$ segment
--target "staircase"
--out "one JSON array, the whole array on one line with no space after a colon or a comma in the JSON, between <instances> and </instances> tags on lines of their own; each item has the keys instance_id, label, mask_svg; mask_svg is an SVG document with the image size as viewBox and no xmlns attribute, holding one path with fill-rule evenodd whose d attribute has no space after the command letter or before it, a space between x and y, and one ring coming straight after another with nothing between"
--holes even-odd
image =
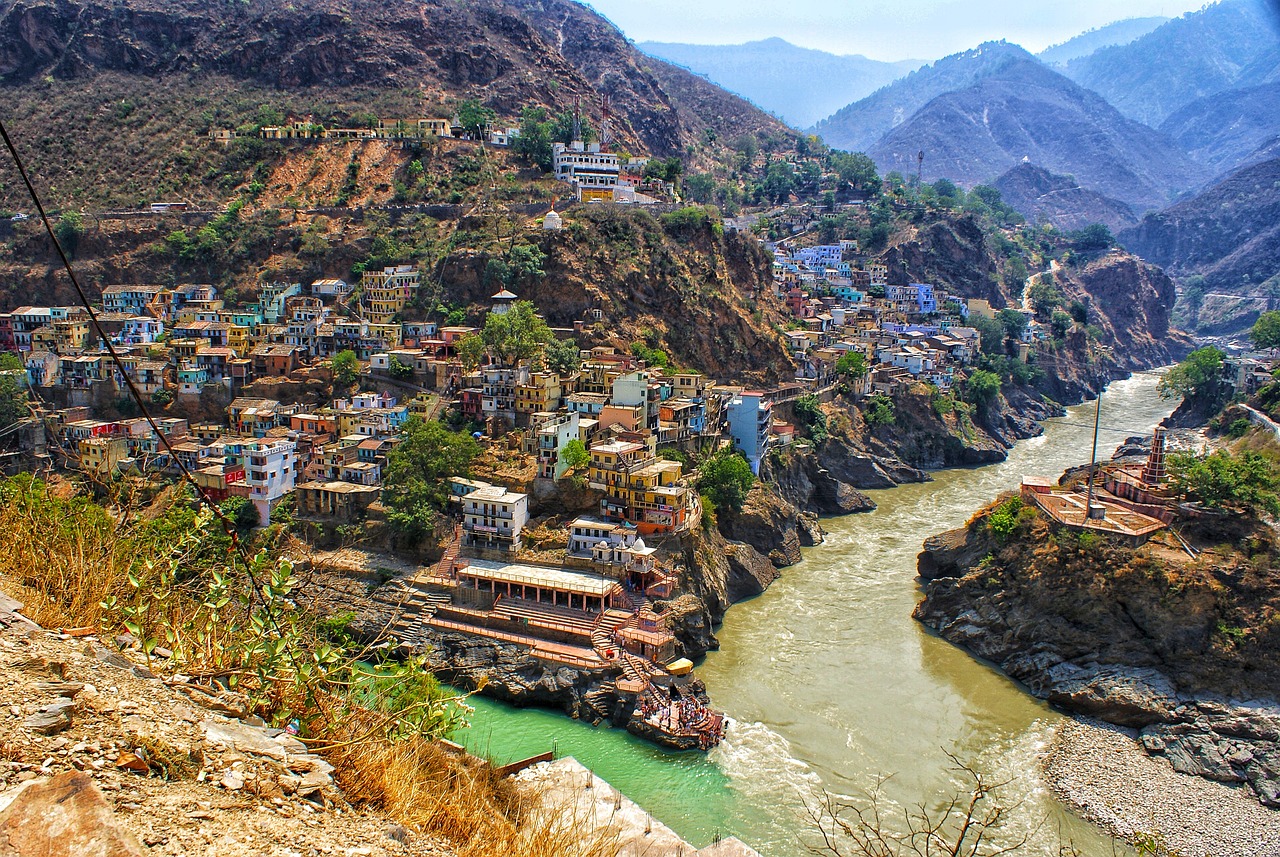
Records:
<instances>
[{"instance_id":1,"label":"staircase","mask_svg":"<svg viewBox=\"0 0 1280 857\"><path fill-rule=\"evenodd\" d=\"M616 687L613 681L607 681L585 694L584 701L599 714L607 717L613 713L613 708L616 702Z\"/></svg>"},{"instance_id":2,"label":"staircase","mask_svg":"<svg viewBox=\"0 0 1280 857\"><path fill-rule=\"evenodd\" d=\"M454 565L462 547L462 527L460 523L456 523L452 540L433 570L433 575L438 577L452 579L455 571Z\"/></svg>"},{"instance_id":3,"label":"staircase","mask_svg":"<svg viewBox=\"0 0 1280 857\"><path fill-rule=\"evenodd\" d=\"M615 641L616 630L633 619L633 614L610 608L600 614L593 625L591 631L591 638L593 646L603 659L606 651L610 649L618 649L619 645Z\"/></svg>"},{"instance_id":4,"label":"staircase","mask_svg":"<svg viewBox=\"0 0 1280 857\"><path fill-rule=\"evenodd\" d=\"M426 623L442 605L450 604L450 596L444 593L432 592L426 589L426 584L416 578L395 582L401 585L395 588L403 593L403 598L399 601L398 612L395 619L389 627L389 633L411 650L416 652L426 644L425 633Z\"/></svg>"}]
</instances>

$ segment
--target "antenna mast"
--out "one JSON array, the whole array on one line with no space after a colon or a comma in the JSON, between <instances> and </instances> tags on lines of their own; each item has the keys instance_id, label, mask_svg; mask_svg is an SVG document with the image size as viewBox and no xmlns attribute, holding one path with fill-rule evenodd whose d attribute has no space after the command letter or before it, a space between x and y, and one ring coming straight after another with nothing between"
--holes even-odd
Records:
<instances>
[{"instance_id":1,"label":"antenna mast","mask_svg":"<svg viewBox=\"0 0 1280 857\"><path fill-rule=\"evenodd\" d=\"M600 142L602 151L608 151L612 140L611 117L610 97L606 92L601 98L602 119L600 133Z\"/></svg>"}]
</instances>

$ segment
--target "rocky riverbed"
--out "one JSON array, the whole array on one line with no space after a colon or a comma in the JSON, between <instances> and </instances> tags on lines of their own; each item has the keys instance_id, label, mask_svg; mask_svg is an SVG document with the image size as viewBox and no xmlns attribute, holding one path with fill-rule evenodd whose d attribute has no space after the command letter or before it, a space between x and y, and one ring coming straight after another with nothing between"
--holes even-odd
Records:
<instances>
[{"instance_id":1,"label":"rocky riverbed","mask_svg":"<svg viewBox=\"0 0 1280 857\"><path fill-rule=\"evenodd\" d=\"M1147 755L1134 730L1088 719L1066 719L1059 726L1042 767L1051 789L1084 817L1117 836L1132 841L1144 838L1160 842L1183 857L1271 857L1280 852L1280 816L1259 805L1247 788L1234 788L1178 772L1167 760Z\"/></svg>"}]
</instances>

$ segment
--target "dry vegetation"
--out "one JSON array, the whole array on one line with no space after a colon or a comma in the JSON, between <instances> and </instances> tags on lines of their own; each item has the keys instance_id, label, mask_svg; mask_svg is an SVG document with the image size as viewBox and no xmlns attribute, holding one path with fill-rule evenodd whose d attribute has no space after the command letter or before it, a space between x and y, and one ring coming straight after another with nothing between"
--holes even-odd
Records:
<instances>
[{"instance_id":1,"label":"dry vegetation","mask_svg":"<svg viewBox=\"0 0 1280 857\"><path fill-rule=\"evenodd\" d=\"M26 603L25 613L45 627L92 628L105 636L129 630L142 640L156 670L173 669L235 687L248 695L258 713L269 721L301 720L306 741L334 764L336 778L353 804L376 807L411 830L446 837L462 857L513 855L610 857L617 852L616 830L585 825L569 814L536 810L537 797L495 776L488 764L444 750L436 739L454 726L462 709L413 663L405 671L384 664L387 675L373 680L354 661L371 655L345 640L343 630L286 609L279 569L288 567L269 558L281 534L269 529L256 541L255 569L261 596L251 605L239 598L249 585L243 574L227 570L230 541L207 517L198 514L185 492L170 488L149 499L118 490L98 500L65 483L51 486L22 476L0 484L0 589ZM230 585L215 617L218 632L207 622L213 604L219 604L218 575L227 575ZM147 640L173 650L171 659L148 648ZM270 641L284 643L274 656Z\"/></svg>"}]
</instances>

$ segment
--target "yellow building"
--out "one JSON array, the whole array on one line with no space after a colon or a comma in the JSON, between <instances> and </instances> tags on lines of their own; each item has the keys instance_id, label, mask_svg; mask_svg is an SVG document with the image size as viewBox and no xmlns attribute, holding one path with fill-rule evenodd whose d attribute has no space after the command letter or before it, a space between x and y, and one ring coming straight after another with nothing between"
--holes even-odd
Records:
<instances>
[{"instance_id":1,"label":"yellow building","mask_svg":"<svg viewBox=\"0 0 1280 857\"><path fill-rule=\"evenodd\" d=\"M401 312L417 291L419 286L419 273L414 266L402 265L385 268L381 271L366 271L361 278L361 306L366 320L375 325L391 325L395 316Z\"/></svg>"},{"instance_id":2,"label":"yellow building","mask_svg":"<svg viewBox=\"0 0 1280 857\"><path fill-rule=\"evenodd\" d=\"M237 356L242 358L246 356L251 347L251 342L250 331L248 327L231 324L227 330L227 346L236 352Z\"/></svg>"},{"instance_id":3,"label":"yellow building","mask_svg":"<svg viewBox=\"0 0 1280 857\"><path fill-rule=\"evenodd\" d=\"M657 459L647 447L641 444L622 441L612 441L591 446L588 480L591 487L604 492L606 496L601 502L601 512L607 519L625 521L635 524L641 533L670 532L683 526L687 520L690 499L689 489L683 482L681 465L677 462Z\"/></svg>"},{"instance_id":4,"label":"yellow building","mask_svg":"<svg viewBox=\"0 0 1280 857\"><path fill-rule=\"evenodd\" d=\"M528 383L517 384L515 390L515 409L518 415L528 416L537 413L557 411L560 406L563 390L559 374L549 371L530 374Z\"/></svg>"},{"instance_id":5,"label":"yellow building","mask_svg":"<svg viewBox=\"0 0 1280 857\"><path fill-rule=\"evenodd\" d=\"M122 461L130 457L127 442L124 437L90 437L79 441L78 449L80 466L83 471L97 478L106 478L116 473Z\"/></svg>"}]
</instances>

